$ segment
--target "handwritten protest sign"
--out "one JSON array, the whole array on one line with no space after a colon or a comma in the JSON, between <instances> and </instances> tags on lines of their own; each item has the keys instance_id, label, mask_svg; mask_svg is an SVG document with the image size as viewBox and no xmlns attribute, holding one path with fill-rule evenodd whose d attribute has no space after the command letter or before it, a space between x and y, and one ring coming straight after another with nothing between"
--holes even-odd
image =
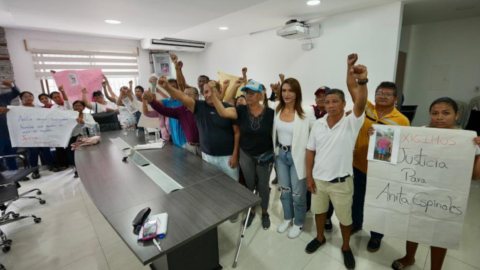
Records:
<instances>
[{"instance_id":1,"label":"handwritten protest sign","mask_svg":"<svg viewBox=\"0 0 480 270\"><path fill-rule=\"evenodd\" d=\"M58 87L59 86L63 85L66 93L70 100L74 101L77 100L82 100L82 94L81 90L84 86L87 90L87 96L88 98L92 97L92 93L102 89L102 85L103 75L101 69L92 69L90 70L84 70L78 71L74 70L70 70L58 72L53 75L55 81Z\"/></svg>"},{"instance_id":2,"label":"handwritten protest sign","mask_svg":"<svg viewBox=\"0 0 480 270\"><path fill-rule=\"evenodd\" d=\"M463 222L465 217L472 173L475 151L473 140L476 132L458 130L427 128L401 127L401 132L398 159L397 165L384 162L377 162L369 161L368 168L367 190L365 200L364 226L373 231L427 245L452 249L458 249L462 231Z\"/></svg>"},{"instance_id":3,"label":"handwritten protest sign","mask_svg":"<svg viewBox=\"0 0 480 270\"><path fill-rule=\"evenodd\" d=\"M77 124L78 112L54 109L34 108L18 106L7 106L10 110L7 114L7 123L11 141L13 147L67 147L73 129Z\"/></svg>"}]
</instances>

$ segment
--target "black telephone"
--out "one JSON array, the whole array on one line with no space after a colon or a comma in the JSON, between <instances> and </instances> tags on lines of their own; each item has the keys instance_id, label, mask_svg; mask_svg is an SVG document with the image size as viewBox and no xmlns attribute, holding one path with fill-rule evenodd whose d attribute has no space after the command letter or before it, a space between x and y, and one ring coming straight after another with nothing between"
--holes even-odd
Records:
<instances>
[{"instance_id":1,"label":"black telephone","mask_svg":"<svg viewBox=\"0 0 480 270\"><path fill-rule=\"evenodd\" d=\"M152 210L148 207L146 207L139 212L135 218L132 223L133 229L134 234L138 235L145 221L148 217L151 211Z\"/></svg>"}]
</instances>

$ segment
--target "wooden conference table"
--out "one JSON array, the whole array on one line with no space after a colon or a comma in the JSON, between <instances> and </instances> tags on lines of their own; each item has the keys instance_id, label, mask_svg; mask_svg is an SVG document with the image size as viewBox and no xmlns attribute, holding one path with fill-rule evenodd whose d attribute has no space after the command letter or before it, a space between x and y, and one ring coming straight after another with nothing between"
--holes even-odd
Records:
<instances>
[{"instance_id":1,"label":"wooden conference table","mask_svg":"<svg viewBox=\"0 0 480 270\"><path fill-rule=\"evenodd\" d=\"M124 151L109 139L119 137L132 147L139 144L145 144L144 132L139 132L138 137L133 130L126 136L120 131L102 132L102 140L98 145L77 148L75 155L77 169L81 180L92 200L114 229L140 261L145 265L150 264L152 269L165 270L184 269L221 269L219 258L217 227L232 216L260 203L260 199L214 166L181 148L168 143L161 149L139 151L151 164L147 166L155 166L184 188L168 194L158 185L138 166L129 158L123 162ZM147 206L151 208L151 215L167 212L169 216L167 234L160 244L163 252L159 251L152 241L138 242L137 237L133 232L132 222L139 211Z\"/></svg>"}]
</instances>

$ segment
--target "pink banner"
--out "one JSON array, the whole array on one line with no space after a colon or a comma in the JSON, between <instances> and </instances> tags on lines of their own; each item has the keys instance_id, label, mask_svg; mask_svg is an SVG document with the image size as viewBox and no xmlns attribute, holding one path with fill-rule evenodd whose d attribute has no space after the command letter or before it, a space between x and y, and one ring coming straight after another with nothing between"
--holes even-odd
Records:
<instances>
[{"instance_id":1,"label":"pink banner","mask_svg":"<svg viewBox=\"0 0 480 270\"><path fill-rule=\"evenodd\" d=\"M55 81L58 87L63 86L68 97L72 104L76 100L82 100L82 94L81 90L84 86L87 90L87 97L90 101L93 92L98 90L102 90L102 86L103 74L101 69L93 69L89 70L84 70L80 71L70 70L58 72L53 75Z\"/></svg>"}]
</instances>

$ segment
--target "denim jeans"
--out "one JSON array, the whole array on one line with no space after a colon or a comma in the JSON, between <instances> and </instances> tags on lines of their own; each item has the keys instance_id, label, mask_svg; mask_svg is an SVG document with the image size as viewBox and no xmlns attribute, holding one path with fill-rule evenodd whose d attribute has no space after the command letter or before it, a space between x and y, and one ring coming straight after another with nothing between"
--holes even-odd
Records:
<instances>
[{"instance_id":1,"label":"denim jeans","mask_svg":"<svg viewBox=\"0 0 480 270\"><path fill-rule=\"evenodd\" d=\"M206 154L202 152L202 159L207 162L217 167L234 180L238 182L239 180L239 167L233 168L230 167L229 162L231 156L213 156Z\"/></svg>"},{"instance_id":2,"label":"denim jeans","mask_svg":"<svg viewBox=\"0 0 480 270\"><path fill-rule=\"evenodd\" d=\"M307 189L306 182L306 178L299 180L296 170L295 165L290 152L285 152L280 149L277 157L276 158L276 168L279 184L281 188L281 200L284 212L284 219L289 220L294 219L294 225L300 226L304 224L306 219L306 193Z\"/></svg>"},{"instance_id":3,"label":"denim jeans","mask_svg":"<svg viewBox=\"0 0 480 270\"><path fill-rule=\"evenodd\" d=\"M363 224L364 210L365 196L366 192L367 176L361 171L354 167L353 166L354 178L354 191L352 208L352 212L353 228L362 228ZM372 231L371 234L372 238L380 240L383 238L383 234L377 233Z\"/></svg>"},{"instance_id":4,"label":"denim jeans","mask_svg":"<svg viewBox=\"0 0 480 270\"><path fill-rule=\"evenodd\" d=\"M0 156L17 154L17 148L12 148L11 142L10 139L0 139ZM6 158L5 161L6 167L7 165L8 170L17 170L18 166L15 158Z\"/></svg>"}]
</instances>

